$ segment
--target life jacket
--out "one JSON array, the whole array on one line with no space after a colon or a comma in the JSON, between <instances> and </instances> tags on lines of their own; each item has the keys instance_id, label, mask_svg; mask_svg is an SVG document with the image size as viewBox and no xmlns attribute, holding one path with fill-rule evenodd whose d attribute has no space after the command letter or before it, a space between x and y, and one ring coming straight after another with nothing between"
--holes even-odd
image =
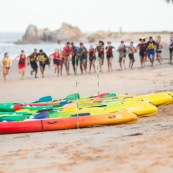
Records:
<instances>
[{"instance_id":1,"label":"life jacket","mask_svg":"<svg viewBox=\"0 0 173 173\"><path fill-rule=\"evenodd\" d=\"M55 59L61 60L61 54L59 53L55 53Z\"/></svg>"},{"instance_id":2,"label":"life jacket","mask_svg":"<svg viewBox=\"0 0 173 173\"><path fill-rule=\"evenodd\" d=\"M161 41L157 41L156 44L157 42L157 48L155 49L160 50L163 48L163 44L162 46Z\"/></svg>"},{"instance_id":3,"label":"life jacket","mask_svg":"<svg viewBox=\"0 0 173 173\"><path fill-rule=\"evenodd\" d=\"M135 48L133 47L129 47L128 52L128 54L133 54L135 52Z\"/></svg>"},{"instance_id":4,"label":"life jacket","mask_svg":"<svg viewBox=\"0 0 173 173\"><path fill-rule=\"evenodd\" d=\"M64 49L64 56L66 57L70 56L71 52L71 47L66 46Z\"/></svg>"},{"instance_id":5,"label":"life jacket","mask_svg":"<svg viewBox=\"0 0 173 173\"><path fill-rule=\"evenodd\" d=\"M24 65L26 62L26 56L22 57L22 55L21 55L19 60L19 64Z\"/></svg>"},{"instance_id":6,"label":"life jacket","mask_svg":"<svg viewBox=\"0 0 173 173\"><path fill-rule=\"evenodd\" d=\"M97 48L99 56L104 54L104 48L100 46L97 47Z\"/></svg>"},{"instance_id":7,"label":"life jacket","mask_svg":"<svg viewBox=\"0 0 173 173\"><path fill-rule=\"evenodd\" d=\"M47 59L44 54L40 55L39 56L39 61L43 63L44 63L48 60Z\"/></svg>"},{"instance_id":8,"label":"life jacket","mask_svg":"<svg viewBox=\"0 0 173 173\"><path fill-rule=\"evenodd\" d=\"M142 52L145 52L146 50L146 43L142 44L141 42L138 46L139 46L139 50Z\"/></svg>"},{"instance_id":9,"label":"life jacket","mask_svg":"<svg viewBox=\"0 0 173 173\"><path fill-rule=\"evenodd\" d=\"M3 64L5 67L9 67L10 65L11 64L9 59L8 58L4 58L3 63Z\"/></svg>"},{"instance_id":10,"label":"life jacket","mask_svg":"<svg viewBox=\"0 0 173 173\"><path fill-rule=\"evenodd\" d=\"M113 56L111 55L113 55L113 50L112 52L113 47L111 46L107 48L109 49L108 50L106 54L109 55Z\"/></svg>"},{"instance_id":11,"label":"life jacket","mask_svg":"<svg viewBox=\"0 0 173 173\"><path fill-rule=\"evenodd\" d=\"M79 50L82 50L79 52L81 52L79 56L80 58L85 57L86 59L87 55L87 50L84 48Z\"/></svg>"},{"instance_id":12,"label":"life jacket","mask_svg":"<svg viewBox=\"0 0 173 173\"><path fill-rule=\"evenodd\" d=\"M30 62L35 62L37 57L37 54L33 53L30 58Z\"/></svg>"},{"instance_id":13,"label":"life jacket","mask_svg":"<svg viewBox=\"0 0 173 173\"><path fill-rule=\"evenodd\" d=\"M127 52L125 45L123 46L125 47L120 47L119 49L119 53L122 54L126 54L126 50Z\"/></svg>"},{"instance_id":14,"label":"life jacket","mask_svg":"<svg viewBox=\"0 0 173 173\"><path fill-rule=\"evenodd\" d=\"M147 47L147 49L152 50L156 47L155 46L154 42L148 42Z\"/></svg>"},{"instance_id":15,"label":"life jacket","mask_svg":"<svg viewBox=\"0 0 173 173\"><path fill-rule=\"evenodd\" d=\"M95 50L94 49L90 49L89 52L89 56L90 58L94 58L95 56Z\"/></svg>"},{"instance_id":16,"label":"life jacket","mask_svg":"<svg viewBox=\"0 0 173 173\"><path fill-rule=\"evenodd\" d=\"M72 48L72 52L73 56L77 56L78 55L78 51L76 46L73 46Z\"/></svg>"}]
</instances>

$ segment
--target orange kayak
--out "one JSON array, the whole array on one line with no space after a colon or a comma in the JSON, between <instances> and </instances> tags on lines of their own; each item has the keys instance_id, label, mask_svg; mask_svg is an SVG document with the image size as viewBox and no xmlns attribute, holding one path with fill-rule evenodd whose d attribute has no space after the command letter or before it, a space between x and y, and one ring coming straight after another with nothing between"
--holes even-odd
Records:
<instances>
[{"instance_id":1,"label":"orange kayak","mask_svg":"<svg viewBox=\"0 0 173 173\"><path fill-rule=\"evenodd\" d=\"M60 130L74 129L100 125L109 125L128 124L135 123L138 119L138 117L134 113L123 111L125 112L118 112L100 115L94 116L86 116L67 118L48 119L42 120L34 120L19 122L4 122L0 123L0 134L20 133L35 132L47 131Z\"/></svg>"}]
</instances>

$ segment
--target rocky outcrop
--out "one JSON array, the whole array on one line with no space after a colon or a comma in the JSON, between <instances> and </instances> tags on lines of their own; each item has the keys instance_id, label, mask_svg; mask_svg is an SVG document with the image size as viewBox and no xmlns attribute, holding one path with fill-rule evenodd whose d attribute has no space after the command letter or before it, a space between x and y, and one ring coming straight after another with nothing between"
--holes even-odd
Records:
<instances>
[{"instance_id":1,"label":"rocky outcrop","mask_svg":"<svg viewBox=\"0 0 173 173\"><path fill-rule=\"evenodd\" d=\"M79 40L82 36L83 38L83 34L78 27L75 27L65 23L63 23L59 30L53 31L51 31L47 28L43 29L39 29L35 26L33 25L29 25L22 39L17 42L19 44L35 43L52 42L56 42L57 40L66 41Z\"/></svg>"}]
</instances>

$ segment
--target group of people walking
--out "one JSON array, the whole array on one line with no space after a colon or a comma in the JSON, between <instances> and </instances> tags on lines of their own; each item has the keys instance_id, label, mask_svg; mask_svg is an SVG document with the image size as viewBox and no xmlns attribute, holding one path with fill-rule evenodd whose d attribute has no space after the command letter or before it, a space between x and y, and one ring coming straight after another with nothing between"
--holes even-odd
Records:
<instances>
[{"instance_id":1,"label":"group of people walking","mask_svg":"<svg viewBox=\"0 0 173 173\"><path fill-rule=\"evenodd\" d=\"M105 60L105 54L107 60L108 72L114 71L113 70L112 66L113 52L116 51L119 53L119 57L118 62L119 60L120 69L122 70L126 68L126 57L128 54L129 60L129 68L132 69L135 61L135 57L134 54L139 51L140 60L141 68L145 67L145 62L149 59L152 67L156 56L157 61L161 64L163 60L162 55L162 50L165 44L161 40L161 36L158 36L155 42L151 36L146 43L146 39L143 37L139 39L140 43L135 47L132 41L128 46L122 40L117 50L114 46L112 46L111 42L107 42L107 46L106 47L103 41L99 41L98 45L96 48L91 44L89 49L87 49L82 42L78 48L73 42L67 42L64 48L62 50L61 42L59 41L54 53L50 54L49 56L42 50L37 51L35 48L31 55L28 56L27 57L23 49L20 55L15 58L15 60L19 59L18 66L19 72L21 75L21 79L23 79L27 65L30 65L32 69L31 74L32 76L34 73L34 77L37 78L38 68L38 61L39 63L40 71L43 78L46 65L50 66L51 61L53 59L54 71L58 76L62 75L62 71L64 67L68 76L70 73L70 60L72 63L74 74L77 74L78 64L80 67L81 74L88 72L87 71L88 61L89 59L89 73L91 73L92 67L95 73L96 69L95 63L97 59L100 72L104 72L102 68ZM12 65L12 61L10 59L8 53L5 53L2 63L4 80L6 80L6 76L7 76ZM170 35L169 47L170 53L170 64L172 64L173 52L173 32Z\"/></svg>"}]
</instances>

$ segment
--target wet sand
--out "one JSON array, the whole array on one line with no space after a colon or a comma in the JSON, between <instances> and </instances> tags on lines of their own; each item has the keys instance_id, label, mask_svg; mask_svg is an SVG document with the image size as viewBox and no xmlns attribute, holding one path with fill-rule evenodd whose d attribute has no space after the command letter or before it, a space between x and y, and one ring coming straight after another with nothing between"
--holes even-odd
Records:
<instances>
[{"instance_id":1,"label":"wet sand","mask_svg":"<svg viewBox=\"0 0 173 173\"><path fill-rule=\"evenodd\" d=\"M159 113L152 117L142 118L135 124L130 125L112 126L108 126L91 128L72 130L36 133L5 135L0 135L0 142L1 146L0 155L0 173L12 172L25 173L45 172L56 173L77 173L81 172L86 173L93 173L97 172L104 173L110 172L111 173L119 172L124 173L130 172L135 173L173 173L173 104L159 107ZM0 81L0 102L34 101L44 95L51 95L55 98L62 98L71 93L79 92L82 95L88 95L97 94L98 90L97 83L97 78L95 74L78 75L78 88L75 87L75 76L72 75L68 76L58 77L53 74L53 68L50 70L46 69L46 74L44 79L40 78L40 73L38 79L32 79L28 68L24 81L20 81L17 69L14 64L7 81L4 83L1 76ZM172 76L173 66L169 65L167 60L160 66L157 62L153 69L148 63L144 69L139 68L138 62L133 70L127 69L121 72L118 68L118 64L116 62L116 71L109 73L106 72L106 64L104 67L104 73L100 73L99 77L100 87L100 92L110 92L138 94L145 94L153 92L168 91L173 91L173 80Z\"/></svg>"}]
</instances>

